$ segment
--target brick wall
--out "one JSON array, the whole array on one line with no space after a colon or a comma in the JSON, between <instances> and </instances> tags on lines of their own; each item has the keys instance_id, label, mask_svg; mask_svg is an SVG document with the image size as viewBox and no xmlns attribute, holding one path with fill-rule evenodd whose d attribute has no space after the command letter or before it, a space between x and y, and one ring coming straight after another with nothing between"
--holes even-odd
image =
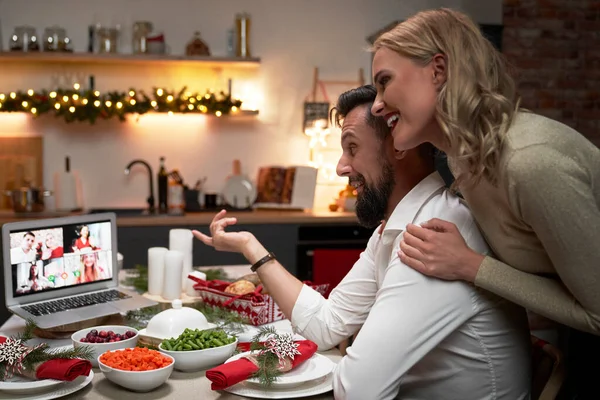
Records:
<instances>
[{"instance_id":1,"label":"brick wall","mask_svg":"<svg viewBox=\"0 0 600 400\"><path fill-rule=\"evenodd\" d=\"M578 130L600 147L600 0L503 0L503 52L516 69L523 106L541 114L560 121Z\"/></svg>"}]
</instances>

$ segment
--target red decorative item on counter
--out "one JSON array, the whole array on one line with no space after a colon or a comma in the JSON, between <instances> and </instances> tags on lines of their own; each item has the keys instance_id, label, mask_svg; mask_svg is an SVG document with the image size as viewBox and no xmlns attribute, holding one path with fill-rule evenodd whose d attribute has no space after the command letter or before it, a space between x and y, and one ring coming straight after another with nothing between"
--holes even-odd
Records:
<instances>
[{"instance_id":1,"label":"red decorative item on counter","mask_svg":"<svg viewBox=\"0 0 600 400\"><path fill-rule=\"evenodd\" d=\"M229 294L223 290L232 283L218 280L206 281L189 274L188 278L196 282L194 288L205 304L225 308L236 312L243 317L247 318L252 325L257 326L285 319L286 318L270 295L261 293L263 285L259 285L253 293L242 295ZM327 292L330 284L313 285L310 281L303 282L323 295Z\"/></svg>"},{"instance_id":2,"label":"red decorative item on counter","mask_svg":"<svg viewBox=\"0 0 600 400\"><path fill-rule=\"evenodd\" d=\"M245 358L240 359L226 363L206 371L206 377L212 382L211 387L212 390L222 390L250 378L253 374L259 370L258 366L253 362ZM296 355L291 363L292 369L298 366L305 361L311 358L317 349L317 345L313 342L308 340L297 341L299 354Z\"/></svg>"}]
</instances>

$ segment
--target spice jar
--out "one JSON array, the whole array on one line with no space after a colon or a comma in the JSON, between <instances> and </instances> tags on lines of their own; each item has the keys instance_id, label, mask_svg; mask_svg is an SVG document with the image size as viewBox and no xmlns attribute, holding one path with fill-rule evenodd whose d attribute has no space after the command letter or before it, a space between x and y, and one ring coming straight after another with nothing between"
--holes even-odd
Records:
<instances>
[{"instance_id":1,"label":"spice jar","mask_svg":"<svg viewBox=\"0 0 600 400\"><path fill-rule=\"evenodd\" d=\"M98 33L99 51L101 53L116 53L117 51L118 36L119 32L117 28L109 28L103 27L103 28L98 29L97 35Z\"/></svg>"},{"instance_id":2,"label":"spice jar","mask_svg":"<svg viewBox=\"0 0 600 400\"><path fill-rule=\"evenodd\" d=\"M148 35L152 32L153 26L151 22L145 21L136 21L133 26L133 34L132 49L134 54L143 54L148 52L147 45L147 39Z\"/></svg>"},{"instance_id":3,"label":"spice jar","mask_svg":"<svg viewBox=\"0 0 600 400\"><path fill-rule=\"evenodd\" d=\"M14 31L11 37L10 46L10 51L20 51L24 52L33 51L40 51L40 46L37 35L36 30L34 27L24 25L15 27Z\"/></svg>"},{"instance_id":4,"label":"spice jar","mask_svg":"<svg viewBox=\"0 0 600 400\"><path fill-rule=\"evenodd\" d=\"M66 29L56 26L45 28L44 37L44 46L43 44L44 51L48 51L65 52L72 51L71 41L66 35Z\"/></svg>"}]
</instances>

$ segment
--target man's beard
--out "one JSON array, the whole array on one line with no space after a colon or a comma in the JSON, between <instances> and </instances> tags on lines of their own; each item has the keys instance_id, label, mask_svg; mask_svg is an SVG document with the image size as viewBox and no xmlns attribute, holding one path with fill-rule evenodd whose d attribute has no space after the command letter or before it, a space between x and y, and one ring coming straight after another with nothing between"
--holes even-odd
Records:
<instances>
[{"instance_id":1,"label":"man's beard","mask_svg":"<svg viewBox=\"0 0 600 400\"><path fill-rule=\"evenodd\" d=\"M359 175L356 179L360 181L363 185L362 192L358 195L356 203L356 214L361 225L368 228L374 228L380 224L383 219L385 219L389 200L395 184L394 172L390 163L386 161L383 166L381 178L377 184L373 187L367 184L363 176Z\"/></svg>"}]
</instances>

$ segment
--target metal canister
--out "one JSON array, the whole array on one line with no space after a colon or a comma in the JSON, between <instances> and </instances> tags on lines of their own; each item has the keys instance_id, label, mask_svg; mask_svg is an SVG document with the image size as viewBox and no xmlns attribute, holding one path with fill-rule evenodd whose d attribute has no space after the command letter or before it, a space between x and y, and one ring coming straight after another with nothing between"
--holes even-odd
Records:
<instances>
[{"instance_id":1,"label":"metal canister","mask_svg":"<svg viewBox=\"0 0 600 400\"><path fill-rule=\"evenodd\" d=\"M249 41L250 27L251 22L249 14L245 13L236 14L236 57L251 57L249 45Z\"/></svg>"}]
</instances>

